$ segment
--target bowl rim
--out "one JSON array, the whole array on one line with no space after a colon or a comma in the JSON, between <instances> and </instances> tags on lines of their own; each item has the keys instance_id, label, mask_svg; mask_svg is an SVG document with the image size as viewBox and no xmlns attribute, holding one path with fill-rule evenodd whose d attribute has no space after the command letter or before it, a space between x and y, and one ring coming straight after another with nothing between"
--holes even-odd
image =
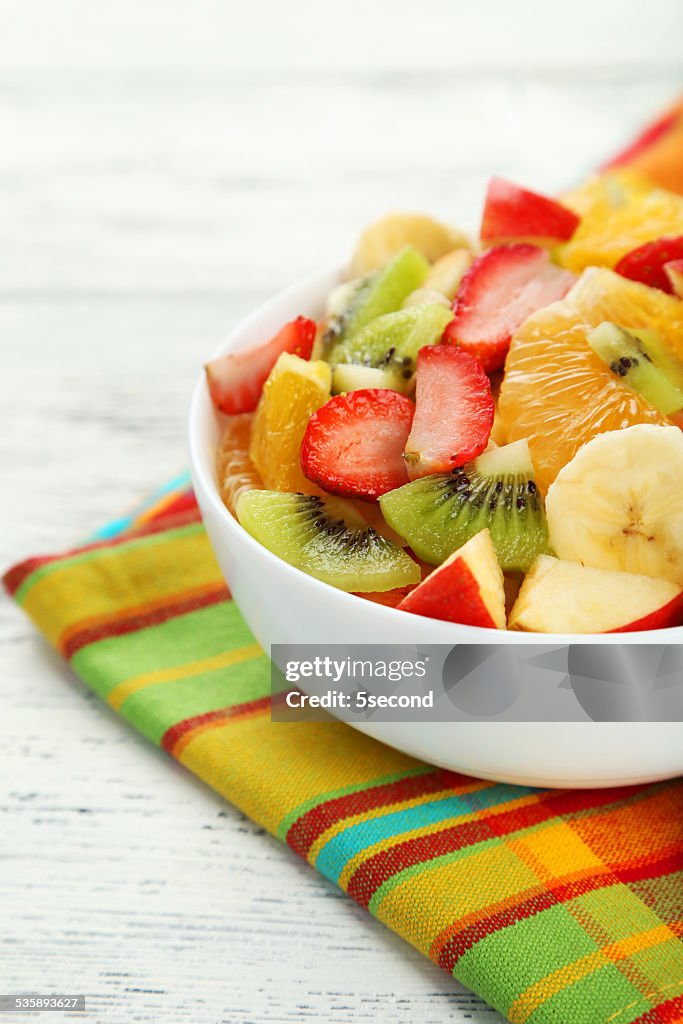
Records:
<instances>
[{"instance_id":1,"label":"bowl rim","mask_svg":"<svg viewBox=\"0 0 683 1024\"><path fill-rule=\"evenodd\" d=\"M201 429L202 407L211 403L203 368L193 388L188 417L188 448L193 485L210 504L222 528L248 549L255 558L263 560L285 576L291 574L311 587L313 600L317 592L326 600L339 600L340 612L361 599L354 594L340 590L287 563L262 545L245 530L226 508L219 494L213 467L209 468L204 452L206 446ZM485 643L498 642L508 644L534 644L540 646L594 644L680 643L683 639L683 626L654 630L615 633L530 633L464 625L428 617L414 616L446 631L451 627L468 632L472 639L454 638L455 643ZM346 265L342 264L316 271L282 288L236 323L206 362L229 351L247 346L239 343L241 337L280 306L296 299L304 292L318 290L323 302L331 281L339 282L344 279ZM377 617L378 624L396 625L398 617L407 614L395 608L366 600L367 613ZM430 640L429 642L450 642L446 636L442 641ZM284 314L292 319L298 313Z\"/></svg>"}]
</instances>

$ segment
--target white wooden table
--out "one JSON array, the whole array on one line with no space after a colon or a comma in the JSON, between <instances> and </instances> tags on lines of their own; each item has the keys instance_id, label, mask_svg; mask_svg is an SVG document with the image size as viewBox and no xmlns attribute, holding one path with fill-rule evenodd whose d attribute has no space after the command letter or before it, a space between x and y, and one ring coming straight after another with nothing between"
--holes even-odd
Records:
<instances>
[{"instance_id":1,"label":"white wooden table","mask_svg":"<svg viewBox=\"0 0 683 1024\"><path fill-rule=\"evenodd\" d=\"M494 170L547 190L558 188L592 166L679 88L683 7L675 0L589 2L561 9L538 3L380 3L262 2L247 8L234 0L101 0L3 0L0 4L0 372L1 564L72 543L184 466L185 411L194 375L225 330L274 289L344 254L364 221L388 208L422 208L474 227L486 176ZM85 991L95 1022L396 1021L493 1023L502 1020L137 735L71 676L6 599L1 609L0 991Z\"/></svg>"}]
</instances>

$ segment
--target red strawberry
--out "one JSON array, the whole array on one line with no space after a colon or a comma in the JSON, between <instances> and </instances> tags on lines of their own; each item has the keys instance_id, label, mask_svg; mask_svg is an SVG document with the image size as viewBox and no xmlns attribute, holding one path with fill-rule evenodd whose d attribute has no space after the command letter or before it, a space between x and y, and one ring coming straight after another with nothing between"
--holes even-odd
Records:
<instances>
[{"instance_id":1,"label":"red strawberry","mask_svg":"<svg viewBox=\"0 0 683 1024\"><path fill-rule=\"evenodd\" d=\"M416 376L416 407L414 420L405 449L405 459L411 479L439 472L447 472L477 456L486 448L490 436L495 411L490 382L479 361L459 348L450 345L425 346L418 352Z\"/></svg>"},{"instance_id":2,"label":"red strawberry","mask_svg":"<svg viewBox=\"0 0 683 1024\"><path fill-rule=\"evenodd\" d=\"M397 605L399 609L434 618L473 626L506 629L504 579L493 546L488 529L484 529L473 537L421 582Z\"/></svg>"},{"instance_id":3,"label":"red strawberry","mask_svg":"<svg viewBox=\"0 0 683 1024\"><path fill-rule=\"evenodd\" d=\"M671 285L672 293L683 300L683 259L677 259L669 262L665 264L664 268Z\"/></svg>"},{"instance_id":4,"label":"red strawberry","mask_svg":"<svg viewBox=\"0 0 683 1024\"><path fill-rule=\"evenodd\" d=\"M279 356L286 352L306 359L310 358L317 330L315 322L300 315L296 320L287 324L268 342L221 356L206 365L207 380L212 400L219 410L228 414L251 412L256 408L265 382Z\"/></svg>"},{"instance_id":5,"label":"red strawberry","mask_svg":"<svg viewBox=\"0 0 683 1024\"><path fill-rule=\"evenodd\" d=\"M489 182L482 219L480 235L482 242L498 244L515 240L532 240L540 244L556 244L570 239L581 219L572 211L555 200L522 188L500 177L494 177Z\"/></svg>"},{"instance_id":6,"label":"red strawberry","mask_svg":"<svg viewBox=\"0 0 683 1024\"><path fill-rule=\"evenodd\" d=\"M670 294L674 291L672 282L664 267L666 263L674 262L683 258L683 236L665 237L644 244L630 251L619 260L614 269L622 276L659 289Z\"/></svg>"},{"instance_id":7,"label":"red strawberry","mask_svg":"<svg viewBox=\"0 0 683 1024\"><path fill-rule=\"evenodd\" d=\"M393 391L379 388L358 390L333 397L310 418L301 447L301 465L306 477L332 494L373 499L409 481L403 458L403 452L413 419L414 405L408 398Z\"/></svg>"},{"instance_id":8,"label":"red strawberry","mask_svg":"<svg viewBox=\"0 0 683 1024\"><path fill-rule=\"evenodd\" d=\"M444 331L444 341L454 343L478 358L489 374L503 367L512 335L531 313L561 298L569 291L576 279L574 274L551 264L547 250L524 243L490 248L474 261L462 279L453 304L454 318Z\"/></svg>"}]
</instances>

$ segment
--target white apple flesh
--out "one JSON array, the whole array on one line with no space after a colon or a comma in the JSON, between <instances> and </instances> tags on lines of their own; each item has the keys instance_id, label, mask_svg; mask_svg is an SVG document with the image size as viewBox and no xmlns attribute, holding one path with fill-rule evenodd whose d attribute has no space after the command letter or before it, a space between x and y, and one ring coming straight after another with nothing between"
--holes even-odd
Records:
<instances>
[{"instance_id":1,"label":"white apple flesh","mask_svg":"<svg viewBox=\"0 0 683 1024\"><path fill-rule=\"evenodd\" d=\"M540 556L527 574L511 612L508 625L510 629L550 633L603 633L636 631L681 625L683 621L683 590L670 581L625 572L590 568L574 562L564 561L548 556Z\"/></svg>"},{"instance_id":2,"label":"white apple flesh","mask_svg":"<svg viewBox=\"0 0 683 1024\"><path fill-rule=\"evenodd\" d=\"M469 540L428 576L397 605L403 610L429 617L474 626L501 629L506 629L504 580L488 529L484 529Z\"/></svg>"}]
</instances>

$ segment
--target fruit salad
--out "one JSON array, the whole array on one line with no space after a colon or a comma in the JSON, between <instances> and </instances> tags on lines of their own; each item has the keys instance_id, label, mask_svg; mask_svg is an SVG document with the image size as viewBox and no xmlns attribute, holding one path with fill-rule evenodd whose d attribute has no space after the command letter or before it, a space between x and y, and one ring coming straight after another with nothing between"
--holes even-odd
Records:
<instances>
[{"instance_id":1,"label":"fruit salad","mask_svg":"<svg viewBox=\"0 0 683 1024\"><path fill-rule=\"evenodd\" d=\"M626 632L683 625L683 198L627 171L615 170L599 174L556 200L497 177L488 184L477 242L426 215L392 214L367 227L359 239L347 279L334 288L319 319L301 315L255 347L221 356L206 366L209 390L225 430L217 456L217 479L225 506L249 534L278 557L326 584L404 612L477 627L566 634Z\"/></svg>"}]
</instances>

